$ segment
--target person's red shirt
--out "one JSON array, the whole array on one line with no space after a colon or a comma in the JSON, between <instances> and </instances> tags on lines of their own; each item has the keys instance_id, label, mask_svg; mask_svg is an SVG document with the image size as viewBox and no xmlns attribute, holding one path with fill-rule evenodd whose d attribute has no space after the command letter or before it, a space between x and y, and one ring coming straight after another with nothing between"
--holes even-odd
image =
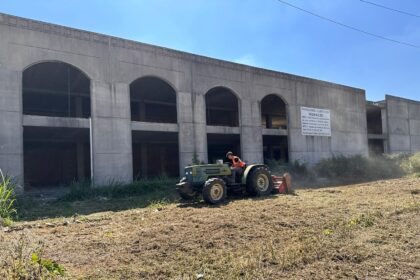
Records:
<instances>
[{"instance_id":1,"label":"person's red shirt","mask_svg":"<svg viewBox=\"0 0 420 280\"><path fill-rule=\"evenodd\" d=\"M241 161L241 159L239 157L235 156L233 156L231 160L232 160L232 167L234 168L238 168L238 167L242 168L245 167L245 162Z\"/></svg>"}]
</instances>

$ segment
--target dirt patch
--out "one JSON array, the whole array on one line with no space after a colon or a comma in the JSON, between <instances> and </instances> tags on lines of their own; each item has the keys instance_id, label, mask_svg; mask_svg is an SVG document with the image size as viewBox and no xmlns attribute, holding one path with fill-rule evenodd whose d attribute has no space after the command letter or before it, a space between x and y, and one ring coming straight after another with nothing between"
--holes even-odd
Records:
<instances>
[{"instance_id":1,"label":"dirt patch","mask_svg":"<svg viewBox=\"0 0 420 280\"><path fill-rule=\"evenodd\" d=\"M117 212L105 212L89 215L17 223L14 229L0 232L0 244L2 248L9 246L23 234L34 244L40 240L44 241L45 255L65 267L67 278L108 279L328 279L334 278L368 279L413 279L419 276L420 260L419 202L412 192L420 187L420 178L406 178L324 189L297 190L295 196L279 195L265 199L237 199L219 207L211 207L198 203L187 205L171 204L156 208L136 209ZM6 258L2 249L0 258Z\"/></svg>"}]
</instances>

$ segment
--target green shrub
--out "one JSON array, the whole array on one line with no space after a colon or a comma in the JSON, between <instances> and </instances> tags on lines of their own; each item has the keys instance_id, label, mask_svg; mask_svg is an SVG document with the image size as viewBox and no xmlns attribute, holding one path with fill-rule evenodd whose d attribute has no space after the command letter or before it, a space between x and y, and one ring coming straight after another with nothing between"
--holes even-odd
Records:
<instances>
[{"instance_id":1,"label":"green shrub","mask_svg":"<svg viewBox=\"0 0 420 280\"><path fill-rule=\"evenodd\" d=\"M55 276L64 276L65 272L65 270L63 266L52 260L43 258L42 256L43 255L38 252L33 252L31 255L31 261L33 265L38 266L38 271L43 271L43 270L48 274Z\"/></svg>"},{"instance_id":2,"label":"green shrub","mask_svg":"<svg viewBox=\"0 0 420 280\"><path fill-rule=\"evenodd\" d=\"M296 160L290 163L286 163L283 161L279 161L271 159L264 160L272 172L276 174L283 174L287 172L292 174L293 175L298 175L303 176L310 175L311 171L307 166L305 163L302 163Z\"/></svg>"},{"instance_id":3,"label":"green shrub","mask_svg":"<svg viewBox=\"0 0 420 280\"><path fill-rule=\"evenodd\" d=\"M0 279L20 279L24 280L29 279L37 280L58 279L62 279L65 274L65 268L60 264L50 259L44 258L43 248L44 246L42 242L35 244L30 243L28 237L21 233L20 237L12 241L3 247L0 253L1 260L0 265Z\"/></svg>"},{"instance_id":4,"label":"green shrub","mask_svg":"<svg viewBox=\"0 0 420 280\"><path fill-rule=\"evenodd\" d=\"M168 190L174 189L177 179L164 177L149 179L141 179L128 184L124 184L117 182L111 182L105 186L101 186L93 187L91 182L75 182L71 184L69 192L59 199L63 201L70 201L85 200L95 198L117 198L135 196L143 195L153 193L162 192L163 196Z\"/></svg>"},{"instance_id":5,"label":"green shrub","mask_svg":"<svg viewBox=\"0 0 420 280\"><path fill-rule=\"evenodd\" d=\"M4 176L0 169L0 224L9 225L12 219L12 218L16 213L16 209L14 205L15 201L15 197L14 192L15 186L12 181L10 177Z\"/></svg>"},{"instance_id":6,"label":"green shrub","mask_svg":"<svg viewBox=\"0 0 420 280\"><path fill-rule=\"evenodd\" d=\"M323 159L315 165L315 170L319 176L331 179L346 180L356 182L368 180L383 179L398 177L403 175L404 173L399 164L398 161L390 157L384 156L367 158L360 155L348 156L339 155Z\"/></svg>"},{"instance_id":7,"label":"green shrub","mask_svg":"<svg viewBox=\"0 0 420 280\"><path fill-rule=\"evenodd\" d=\"M400 161L400 166L408 173L420 173L420 152L419 152L409 156L407 156Z\"/></svg>"}]
</instances>

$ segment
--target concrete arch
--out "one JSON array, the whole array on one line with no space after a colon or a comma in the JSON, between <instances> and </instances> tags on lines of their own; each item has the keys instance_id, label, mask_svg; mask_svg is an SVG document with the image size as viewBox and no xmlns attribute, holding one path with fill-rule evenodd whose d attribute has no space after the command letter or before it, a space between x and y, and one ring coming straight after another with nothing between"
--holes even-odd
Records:
<instances>
[{"instance_id":1,"label":"concrete arch","mask_svg":"<svg viewBox=\"0 0 420 280\"><path fill-rule=\"evenodd\" d=\"M271 134L263 134L262 140L263 150L263 156L264 160L279 160L284 162L288 162L290 157L289 145L290 141L288 132L289 124L289 107L287 102L280 94L272 93L264 96L259 102L261 123L263 129L274 131L282 130L283 131L281 135Z\"/></svg>"},{"instance_id":2,"label":"concrete arch","mask_svg":"<svg viewBox=\"0 0 420 280\"><path fill-rule=\"evenodd\" d=\"M206 121L207 125L214 125L231 126L236 127L240 126L241 112L241 99L237 93L228 87L222 86L213 87L206 92L204 96L205 100L206 117ZM212 115L211 111L208 106L208 100L210 94L216 93L216 94L220 91L224 92L222 93L227 93L233 96L236 103L236 108L233 108L231 116L230 115L231 120L225 120L213 121L208 118ZM220 101L221 108L223 108L223 102ZM225 110L230 111L227 105ZM226 99L223 100L226 101Z\"/></svg>"},{"instance_id":3,"label":"concrete arch","mask_svg":"<svg viewBox=\"0 0 420 280\"><path fill-rule=\"evenodd\" d=\"M24 68L21 81L22 89L22 105L24 114L59 117L75 117L90 118L92 111L91 105L92 101L92 81L87 73L75 66L66 62L57 60L45 60L40 62L34 63Z\"/></svg>"},{"instance_id":4,"label":"concrete arch","mask_svg":"<svg viewBox=\"0 0 420 280\"><path fill-rule=\"evenodd\" d=\"M271 93L264 96L259 102L260 115L261 117L261 119L263 114L264 114L262 106L263 106L263 101L267 98L278 98L284 105L284 112L286 120L286 125L288 128L289 124L289 106L286 100L280 95L275 93ZM266 128L270 128L271 125L268 125L268 123ZM261 120L262 123L262 119Z\"/></svg>"},{"instance_id":5,"label":"concrete arch","mask_svg":"<svg viewBox=\"0 0 420 280\"><path fill-rule=\"evenodd\" d=\"M166 79L152 75L146 75L148 76L143 76L132 81L129 86L130 98L130 103L131 119L133 120L151 122L178 123L178 110L178 94L176 88L170 83ZM137 90L137 95L142 89L138 88L134 90L135 83L144 81L146 84L144 85L146 93L146 98L148 94L149 101L160 102L162 106L173 104L175 105L175 112L169 112L165 110L163 112L169 114L167 119L163 116L160 122L157 114L149 120L146 120L147 118L145 114L142 115L142 109L144 113L146 110L145 100L137 102L138 104L137 108L133 107L133 100ZM153 84L148 86L161 87L163 93L160 97L156 96L150 96L151 95L147 88L147 82ZM166 95L169 100L164 100ZM172 101L172 93L174 99ZM143 109L139 108L143 105Z\"/></svg>"},{"instance_id":6,"label":"concrete arch","mask_svg":"<svg viewBox=\"0 0 420 280\"><path fill-rule=\"evenodd\" d=\"M152 78L157 79L162 81L172 88L175 94L177 95L178 91L179 92L178 88L174 85L174 83L168 80L168 79L158 75L148 74L147 75L143 75L133 79L128 83L130 85L137 81L141 79L148 78Z\"/></svg>"},{"instance_id":7,"label":"concrete arch","mask_svg":"<svg viewBox=\"0 0 420 280\"><path fill-rule=\"evenodd\" d=\"M63 63L68 65L76 69L85 75L87 79L89 79L92 83L92 79L93 75L83 67L82 67L78 65L77 66L73 63L65 59L49 59L45 60L40 60L34 61L28 64L26 64L26 66L22 68L22 73L34 66L37 65L45 63Z\"/></svg>"},{"instance_id":8,"label":"concrete arch","mask_svg":"<svg viewBox=\"0 0 420 280\"><path fill-rule=\"evenodd\" d=\"M259 101L261 103L263 100L264 99L269 96L275 96L279 98L285 103L286 107L289 105L287 100L280 94L276 93L267 93L266 95L265 93Z\"/></svg>"},{"instance_id":9,"label":"concrete arch","mask_svg":"<svg viewBox=\"0 0 420 280\"><path fill-rule=\"evenodd\" d=\"M87 123L92 114L92 80L86 72L71 64L60 60L43 60L26 66L22 72L21 86L22 102L22 112L35 123L39 122L38 116L56 118L55 123L61 124L55 126L51 119L41 125L33 125L33 123L23 123L23 156L24 182L25 188L52 187L69 184L73 181L88 180L92 177L92 166L90 130ZM80 120L70 121L72 117ZM81 127L73 124L79 123Z\"/></svg>"}]
</instances>

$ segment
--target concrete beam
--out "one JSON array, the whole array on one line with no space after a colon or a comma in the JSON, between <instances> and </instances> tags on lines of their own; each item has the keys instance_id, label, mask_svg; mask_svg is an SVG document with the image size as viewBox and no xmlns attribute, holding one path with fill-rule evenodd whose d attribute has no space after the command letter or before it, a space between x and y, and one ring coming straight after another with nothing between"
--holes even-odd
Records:
<instances>
[{"instance_id":1,"label":"concrete beam","mask_svg":"<svg viewBox=\"0 0 420 280\"><path fill-rule=\"evenodd\" d=\"M240 128L238 127L217 126L216 126L206 126L207 133L220 134L240 134Z\"/></svg>"},{"instance_id":2,"label":"concrete beam","mask_svg":"<svg viewBox=\"0 0 420 280\"><path fill-rule=\"evenodd\" d=\"M288 130L286 129L271 129L263 128L262 130L262 134L265 135L282 136L287 136L288 134Z\"/></svg>"},{"instance_id":3,"label":"concrete beam","mask_svg":"<svg viewBox=\"0 0 420 280\"><path fill-rule=\"evenodd\" d=\"M89 119L83 118L75 118L55 117L43 116L27 115L23 115L23 126L47 127L51 127L74 128L90 128L90 123Z\"/></svg>"},{"instance_id":4,"label":"concrete beam","mask_svg":"<svg viewBox=\"0 0 420 280\"><path fill-rule=\"evenodd\" d=\"M178 124L164 123L141 122L136 121L131 121L131 127L133 131L146 131L167 132L177 132L179 131Z\"/></svg>"}]
</instances>

